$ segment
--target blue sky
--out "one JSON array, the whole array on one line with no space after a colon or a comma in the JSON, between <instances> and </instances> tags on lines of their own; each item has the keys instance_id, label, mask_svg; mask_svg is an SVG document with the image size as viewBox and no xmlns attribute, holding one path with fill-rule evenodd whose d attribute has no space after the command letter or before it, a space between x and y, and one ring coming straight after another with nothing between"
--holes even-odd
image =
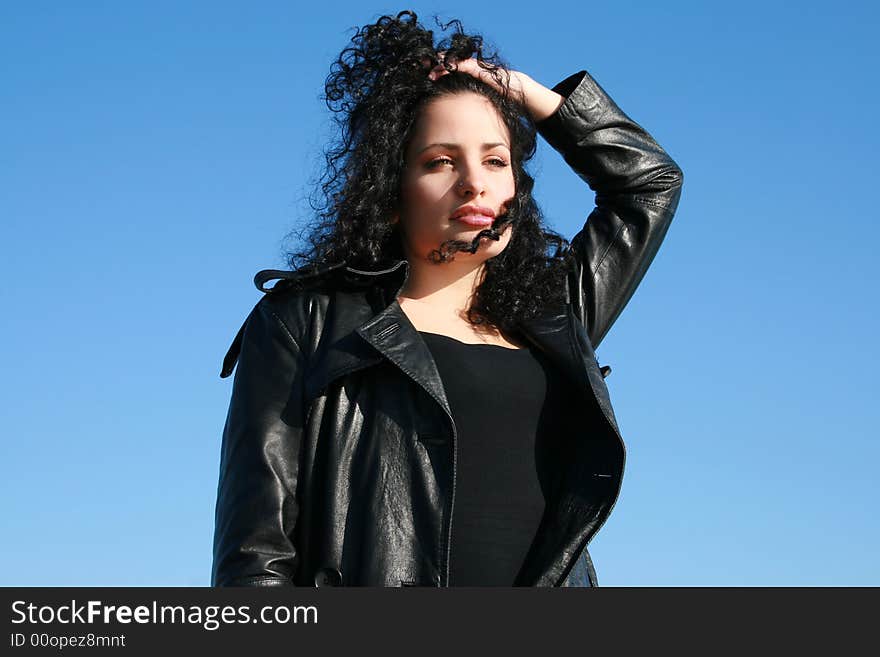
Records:
<instances>
[{"instance_id":1,"label":"blue sky","mask_svg":"<svg viewBox=\"0 0 880 657\"><path fill-rule=\"evenodd\" d=\"M330 125L320 94L331 62L357 26L407 6L340 2L303 9L292 2L84 2L4 2L0 9L0 182L2 341L0 492L3 500L1 585L208 585L220 439L232 382L218 377L224 351L259 295L251 282L256 270L283 267L284 237L308 218L306 199ZM877 9L870 3L672 2L411 4L423 19L460 17L468 30L482 32L513 66L548 86L583 68L670 153L686 173L682 201L664 244L638 291L598 350L599 361L614 368L608 383L627 448L627 468L618 504L591 546L601 585L787 586L880 585L878 513L878 323L876 249L880 236L874 178L877 173ZM536 193L551 227L572 238L593 206L593 193L543 141L534 165Z\"/></svg>"}]
</instances>

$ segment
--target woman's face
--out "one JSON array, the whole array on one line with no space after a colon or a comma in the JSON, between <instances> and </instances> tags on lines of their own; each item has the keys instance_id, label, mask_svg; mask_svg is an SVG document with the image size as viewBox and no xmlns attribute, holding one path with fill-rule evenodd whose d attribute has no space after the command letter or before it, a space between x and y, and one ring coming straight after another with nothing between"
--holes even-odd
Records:
<instances>
[{"instance_id":1,"label":"woman's face","mask_svg":"<svg viewBox=\"0 0 880 657\"><path fill-rule=\"evenodd\" d=\"M398 216L402 228L404 249L407 259L418 258L424 259L444 241L454 239L471 242L480 231L489 227L494 217L504 212L515 195L509 133L498 112L489 100L478 94L466 92L437 98L425 106L416 123L405 157L405 170L402 177L400 210ZM512 227L507 226L498 241L485 238L476 253L456 252L455 259L471 258L483 261L502 252L511 238Z\"/></svg>"}]
</instances>

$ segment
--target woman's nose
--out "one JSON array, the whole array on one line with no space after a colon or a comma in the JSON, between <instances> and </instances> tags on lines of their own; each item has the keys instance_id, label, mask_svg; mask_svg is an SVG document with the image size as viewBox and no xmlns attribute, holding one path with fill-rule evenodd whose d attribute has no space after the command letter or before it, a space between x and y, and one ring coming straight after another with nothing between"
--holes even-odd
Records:
<instances>
[{"instance_id":1,"label":"woman's nose","mask_svg":"<svg viewBox=\"0 0 880 657\"><path fill-rule=\"evenodd\" d=\"M464 195L471 194L478 197L485 189L485 183L480 172L470 168L462 172L456 187L460 193Z\"/></svg>"}]
</instances>

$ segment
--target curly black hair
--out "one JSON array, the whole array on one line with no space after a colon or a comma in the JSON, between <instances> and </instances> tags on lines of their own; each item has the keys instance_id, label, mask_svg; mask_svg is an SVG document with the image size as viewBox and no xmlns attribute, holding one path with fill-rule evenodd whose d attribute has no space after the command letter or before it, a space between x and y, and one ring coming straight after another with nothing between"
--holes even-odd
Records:
<instances>
[{"instance_id":1,"label":"curly black hair","mask_svg":"<svg viewBox=\"0 0 880 657\"><path fill-rule=\"evenodd\" d=\"M287 253L288 263L293 270L310 269L341 263L360 269L387 267L404 258L398 225L390 220L398 206L407 145L420 111L431 100L444 95L475 91L491 101L511 134L511 155L516 194L506 211L470 242L450 240L443 243L431 254L436 263L452 259L456 251L476 252L482 238L498 239L508 222L516 227L505 250L485 262L485 272L467 311L467 320L474 325L486 324L513 334L519 321L564 304L564 279L572 257L568 240L544 227L541 213L531 194L534 181L524 167L536 151L536 127L524 106L509 88L509 70L496 53L485 53L482 36L464 33L459 20L437 24L444 32L453 27L452 35L435 43L433 32L422 26L414 12L405 10L394 16L383 16L374 23L358 29L333 65L325 84L325 100L339 129L338 138L325 152L326 167L311 202L318 219L305 239L311 248ZM455 72L454 63L472 57L499 82L500 91L468 74ZM441 63L449 73L432 81L428 72Z\"/></svg>"}]
</instances>

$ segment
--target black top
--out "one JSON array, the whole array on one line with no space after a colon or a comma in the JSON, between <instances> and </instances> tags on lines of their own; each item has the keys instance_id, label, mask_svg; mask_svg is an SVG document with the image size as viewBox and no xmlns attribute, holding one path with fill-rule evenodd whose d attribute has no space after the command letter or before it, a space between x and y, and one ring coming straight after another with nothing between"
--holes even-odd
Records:
<instances>
[{"instance_id":1,"label":"black top","mask_svg":"<svg viewBox=\"0 0 880 657\"><path fill-rule=\"evenodd\" d=\"M527 348L514 349L493 345L463 343L451 337L419 331L433 355L443 384L457 431L457 472L452 524L449 586L511 586L534 538L545 507L545 497L538 474L536 450L543 434L552 433L549 416L548 375L553 379L555 374L539 351Z\"/></svg>"}]
</instances>

